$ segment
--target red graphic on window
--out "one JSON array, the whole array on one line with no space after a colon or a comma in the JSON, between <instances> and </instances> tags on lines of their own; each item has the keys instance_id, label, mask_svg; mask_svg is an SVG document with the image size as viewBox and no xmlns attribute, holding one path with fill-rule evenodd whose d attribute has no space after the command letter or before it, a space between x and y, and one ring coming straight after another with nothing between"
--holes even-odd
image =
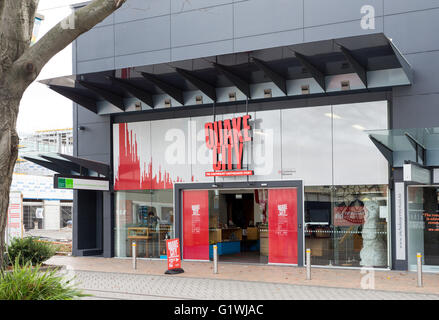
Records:
<instances>
[{"instance_id":1,"label":"red graphic on window","mask_svg":"<svg viewBox=\"0 0 439 320\"><path fill-rule=\"evenodd\" d=\"M269 263L280 263L297 264L297 244L298 240L297 217L297 189L293 188L289 189L272 189L268 191L268 207L269 213L268 217L269 223Z\"/></svg>"},{"instance_id":2,"label":"red graphic on window","mask_svg":"<svg viewBox=\"0 0 439 320\"><path fill-rule=\"evenodd\" d=\"M155 190L162 189L173 189L173 182L183 182L182 178L178 177L173 181L167 171L162 174L161 166L158 167L158 174L153 174L152 157L149 163L143 163L143 169L138 152L138 148L135 134L131 130L129 131L126 123L121 123L119 126L119 152L117 176L115 178L114 190L130 190L151 189Z\"/></svg>"},{"instance_id":3,"label":"red graphic on window","mask_svg":"<svg viewBox=\"0 0 439 320\"><path fill-rule=\"evenodd\" d=\"M179 239L171 239L166 241L167 253L168 270L174 269L181 268L180 250L180 246Z\"/></svg>"},{"instance_id":4,"label":"red graphic on window","mask_svg":"<svg viewBox=\"0 0 439 320\"><path fill-rule=\"evenodd\" d=\"M187 191L183 191L183 255L184 259L209 260L209 221L208 198L208 190L196 191L189 190Z\"/></svg>"},{"instance_id":5,"label":"red graphic on window","mask_svg":"<svg viewBox=\"0 0 439 320\"><path fill-rule=\"evenodd\" d=\"M334 207L333 226L349 226L360 225L364 224L365 220L365 212L364 203L359 200L355 200L348 205L344 202L338 204Z\"/></svg>"}]
</instances>

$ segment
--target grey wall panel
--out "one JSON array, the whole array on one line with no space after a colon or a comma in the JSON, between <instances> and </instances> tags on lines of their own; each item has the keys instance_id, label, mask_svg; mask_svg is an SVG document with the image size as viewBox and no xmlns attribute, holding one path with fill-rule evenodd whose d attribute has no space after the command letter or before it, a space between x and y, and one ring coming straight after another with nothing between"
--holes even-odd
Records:
<instances>
[{"instance_id":1,"label":"grey wall panel","mask_svg":"<svg viewBox=\"0 0 439 320\"><path fill-rule=\"evenodd\" d=\"M384 23L384 30L387 36L393 39L393 41L402 53L411 53L435 50L439 50L439 37L437 36L439 33L439 9L433 9L431 10L411 12L406 14L386 16Z\"/></svg>"},{"instance_id":2,"label":"grey wall panel","mask_svg":"<svg viewBox=\"0 0 439 320\"><path fill-rule=\"evenodd\" d=\"M203 11L203 9L210 7L233 3L233 0L189 0L191 1L185 0L171 0L171 7L172 13L178 13L187 11L196 10Z\"/></svg>"},{"instance_id":3,"label":"grey wall panel","mask_svg":"<svg viewBox=\"0 0 439 320\"><path fill-rule=\"evenodd\" d=\"M360 20L364 14L362 14L361 10L363 6L368 5L374 8L376 17L383 15L383 0L333 0L329 1L325 0L304 0L304 26L306 27L323 25L355 20Z\"/></svg>"},{"instance_id":4,"label":"grey wall panel","mask_svg":"<svg viewBox=\"0 0 439 320\"><path fill-rule=\"evenodd\" d=\"M86 155L103 154L108 154L110 151L110 127L108 123L91 123L84 126L85 130L78 132L79 145L78 146L78 156Z\"/></svg>"},{"instance_id":5,"label":"grey wall panel","mask_svg":"<svg viewBox=\"0 0 439 320\"><path fill-rule=\"evenodd\" d=\"M272 33L261 35L257 35L248 37L238 38L234 40L234 52L242 52L244 51L261 49L271 47L281 46L294 44L303 42L303 29L294 30L281 32Z\"/></svg>"},{"instance_id":6,"label":"grey wall panel","mask_svg":"<svg viewBox=\"0 0 439 320\"><path fill-rule=\"evenodd\" d=\"M115 25L115 53L117 56L141 52L170 48L170 15L143 20L139 20Z\"/></svg>"},{"instance_id":7,"label":"grey wall panel","mask_svg":"<svg viewBox=\"0 0 439 320\"><path fill-rule=\"evenodd\" d=\"M114 61L115 61L114 57L110 57L108 58L91 60L80 62L77 63L77 65L76 72L79 74L95 72L110 70L113 70L115 65L114 66Z\"/></svg>"},{"instance_id":8,"label":"grey wall panel","mask_svg":"<svg viewBox=\"0 0 439 320\"><path fill-rule=\"evenodd\" d=\"M99 123L97 122L109 123L109 116L104 116L98 115L80 106L79 106L77 110L77 121L78 125L82 125L90 123Z\"/></svg>"},{"instance_id":9,"label":"grey wall panel","mask_svg":"<svg viewBox=\"0 0 439 320\"><path fill-rule=\"evenodd\" d=\"M96 28L95 28L80 36L77 40L77 61L81 61L95 59L106 58L114 56L114 25Z\"/></svg>"},{"instance_id":10,"label":"grey wall panel","mask_svg":"<svg viewBox=\"0 0 439 320\"><path fill-rule=\"evenodd\" d=\"M235 4L234 13L234 36L237 38L247 36L263 34L289 30L298 29L303 27L303 0L272 0L268 1L264 0L253 0Z\"/></svg>"},{"instance_id":11,"label":"grey wall panel","mask_svg":"<svg viewBox=\"0 0 439 320\"><path fill-rule=\"evenodd\" d=\"M408 61L411 65L414 71L414 77L413 84L410 86L398 87L393 89L394 96L399 96L432 93L439 93L439 55L439 51L434 51L432 52L427 52L423 53L411 54L405 56Z\"/></svg>"},{"instance_id":12,"label":"grey wall panel","mask_svg":"<svg viewBox=\"0 0 439 320\"><path fill-rule=\"evenodd\" d=\"M383 18L378 17L375 21L375 29L363 29L361 25L361 20L328 25L315 27L305 28L304 33L304 42L308 42L331 39L354 36L377 33L383 32Z\"/></svg>"},{"instance_id":13,"label":"grey wall panel","mask_svg":"<svg viewBox=\"0 0 439 320\"><path fill-rule=\"evenodd\" d=\"M122 68L138 66L163 63L171 61L171 49L165 49L163 50L158 50L152 51L133 54L118 56L115 57L115 69Z\"/></svg>"},{"instance_id":14,"label":"grey wall panel","mask_svg":"<svg viewBox=\"0 0 439 320\"><path fill-rule=\"evenodd\" d=\"M400 128L406 128L439 127L439 118L438 114L439 108L439 94L428 94L424 95L418 95L410 96L394 97L393 102L393 126L395 129Z\"/></svg>"},{"instance_id":15,"label":"grey wall panel","mask_svg":"<svg viewBox=\"0 0 439 320\"><path fill-rule=\"evenodd\" d=\"M223 6L213 7L202 10L198 10L180 13L172 15L171 22L171 34L172 40L171 44L173 47L188 46L188 45L225 40L233 38L233 9L232 5L225 5Z\"/></svg>"},{"instance_id":16,"label":"grey wall panel","mask_svg":"<svg viewBox=\"0 0 439 320\"><path fill-rule=\"evenodd\" d=\"M129 0L119 9L114 13L115 18L115 23L120 23L130 21L137 20L170 14L170 0Z\"/></svg>"},{"instance_id":17,"label":"grey wall panel","mask_svg":"<svg viewBox=\"0 0 439 320\"><path fill-rule=\"evenodd\" d=\"M214 42L188 46L180 47L171 49L171 61L175 61L202 57L213 56L219 54L224 54L233 53L233 40L227 40L223 41L218 41Z\"/></svg>"},{"instance_id":18,"label":"grey wall panel","mask_svg":"<svg viewBox=\"0 0 439 320\"><path fill-rule=\"evenodd\" d=\"M411 11L415 11L428 9L435 8L439 8L439 2L436 0L415 0L417 1L409 0L384 0L384 13L385 15L402 13Z\"/></svg>"}]
</instances>

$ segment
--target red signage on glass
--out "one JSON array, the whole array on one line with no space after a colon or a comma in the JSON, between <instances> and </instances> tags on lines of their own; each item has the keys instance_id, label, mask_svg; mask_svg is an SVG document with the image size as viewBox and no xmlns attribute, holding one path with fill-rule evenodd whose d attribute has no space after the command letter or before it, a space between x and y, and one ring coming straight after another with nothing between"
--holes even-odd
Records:
<instances>
[{"instance_id":1,"label":"red signage on glass","mask_svg":"<svg viewBox=\"0 0 439 320\"><path fill-rule=\"evenodd\" d=\"M251 118L250 114L245 116L221 121L209 122L205 124L205 135L207 148L212 150L213 156L213 172L206 172L206 176L234 176L253 175L253 171L249 170L242 170L243 149L245 142L252 141L249 132L251 128L249 124Z\"/></svg>"},{"instance_id":2,"label":"red signage on glass","mask_svg":"<svg viewBox=\"0 0 439 320\"><path fill-rule=\"evenodd\" d=\"M183 192L183 255L184 259L209 260L209 219L208 196L208 190L187 190Z\"/></svg>"},{"instance_id":3,"label":"red signage on glass","mask_svg":"<svg viewBox=\"0 0 439 320\"><path fill-rule=\"evenodd\" d=\"M271 189L268 191L269 229L269 263L280 263L297 264L297 250L298 240L297 217L297 189L293 188L288 189Z\"/></svg>"},{"instance_id":4,"label":"red signage on glass","mask_svg":"<svg viewBox=\"0 0 439 320\"><path fill-rule=\"evenodd\" d=\"M179 239L170 239L166 241L167 254L168 270L175 269L179 269L181 268L180 247Z\"/></svg>"}]
</instances>

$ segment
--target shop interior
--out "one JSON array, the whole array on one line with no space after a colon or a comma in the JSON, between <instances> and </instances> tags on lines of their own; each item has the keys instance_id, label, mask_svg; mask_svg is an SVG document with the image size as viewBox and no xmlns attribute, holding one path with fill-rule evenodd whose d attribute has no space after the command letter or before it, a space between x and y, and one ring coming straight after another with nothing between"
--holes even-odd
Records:
<instances>
[{"instance_id":1,"label":"shop interior","mask_svg":"<svg viewBox=\"0 0 439 320\"><path fill-rule=\"evenodd\" d=\"M217 244L218 256L219 261L226 262L259 263L268 263L268 190L264 189L250 189L218 190L209 190L209 256L212 261L213 257L213 246Z\"/></svg>"}]
</instances>

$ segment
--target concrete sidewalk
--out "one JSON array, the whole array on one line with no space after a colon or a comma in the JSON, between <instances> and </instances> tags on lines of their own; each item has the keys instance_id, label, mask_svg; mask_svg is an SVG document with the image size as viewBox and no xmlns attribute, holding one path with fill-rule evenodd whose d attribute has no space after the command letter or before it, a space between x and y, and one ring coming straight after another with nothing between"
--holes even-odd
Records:
<instances>
[{"instance_id":1,"label":"concrete sidewalk","mask_svg":"<svg viewBox=\"0 0 439 320\"><path fill-rule=\"evenodd\" d=\"M213 274L213 264L209 262L194 262L182 261L182 267L186 272L176 275L165 275L170 278L191 278L233 280L266 283L281 283L285 284L339 288L363 289L362 284L374 284L374 290L380 290L398 292L432 294L439 295L439 274L431 273L423 273L424 285L421 289L417 287L416 273L400 271L386 271L376 270L371 273L366 273L366 271L346 269L312 268L312 280L306 280L306 269L302 267L263 265L252 265L232 263L219 263L219 274ZM163 275L167 268L167 260L155 260L137 259L137 269L133 271L131 259L88 257L78 257L56 256L45 262L49 265L65 266L73 270L145 275Z\"/></svg>"}]
</instances>

